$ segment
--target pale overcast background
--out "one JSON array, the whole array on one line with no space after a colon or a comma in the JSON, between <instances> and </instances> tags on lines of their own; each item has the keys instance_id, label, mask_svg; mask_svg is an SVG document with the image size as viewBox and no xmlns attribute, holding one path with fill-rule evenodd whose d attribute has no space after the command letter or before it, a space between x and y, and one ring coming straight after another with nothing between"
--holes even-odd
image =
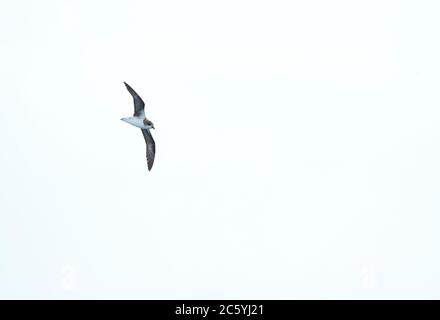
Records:
<instances>
[{"instance_id":1,"label":"pale overcast background","mask_svg":"<svg viewBox=\"0 0 440 320\"><path fill-rule=\"evenodd\" d=\"M271 1L125 1L0 1L0 103L0 298L138 298L155 299L268 298L440 298L440 41L440 5L439 1ZM142 132L119 119L133 114L132 99L122 83L126 81L145 99L147 116L155 122L156 158L152 171L148 173Z\"/></svg>"}]
</instances>

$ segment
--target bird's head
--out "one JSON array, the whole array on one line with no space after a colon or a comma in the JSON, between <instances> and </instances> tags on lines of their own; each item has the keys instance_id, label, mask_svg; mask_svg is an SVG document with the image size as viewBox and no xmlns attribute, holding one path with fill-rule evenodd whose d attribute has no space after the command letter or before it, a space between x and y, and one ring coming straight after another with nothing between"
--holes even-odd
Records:
<instances>
[{"instance_id":1,"label":"bird's head","mask_svg":"<svg viewBox=\"0 0 440 320\"><path fill-rule=\"evenodd\" d=\"M153 129L155 129L154 126L153 122L145 118L143 122L145 126L147 126Z\"/></svg>"}]
</instances>

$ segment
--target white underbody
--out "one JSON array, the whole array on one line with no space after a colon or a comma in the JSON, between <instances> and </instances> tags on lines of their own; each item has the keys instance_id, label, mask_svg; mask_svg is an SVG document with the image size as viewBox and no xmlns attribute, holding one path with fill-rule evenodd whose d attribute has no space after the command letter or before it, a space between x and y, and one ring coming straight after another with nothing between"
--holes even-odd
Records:
<instances>
[{"instance_id":1,"label":"white underbody","mask_svg":"<svg viewBox=\"0 0 440 320\"><path fill-rule=\"evenodd\" d=\"M153 127L150 125L145 125L144 122L144 118L138 117L130 117L128 118L122 118L121 120L126 122L136 127L143 129L150 129Z\"/></svg>"}]
</instances>

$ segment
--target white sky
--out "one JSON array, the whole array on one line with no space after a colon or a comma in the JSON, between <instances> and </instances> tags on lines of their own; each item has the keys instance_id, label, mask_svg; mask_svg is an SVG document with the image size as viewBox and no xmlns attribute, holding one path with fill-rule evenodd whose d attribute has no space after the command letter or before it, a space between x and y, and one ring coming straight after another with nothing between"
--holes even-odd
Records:
<instances>
[{"instance_id":1,"label":"white sky","mask_svg":"<svg viewBox=\"0 0 440 320\"><path fill-rule=\"evenodd\" d=\"M439 253L440 165L440 44L438 40L440 5L439 1L242 1L22 1L0 3L0 98L1 104L0 135L0 298L141 298L154 299L269 298L440 298ZM140 131L119 120L133 113L132 101L122 82L127 81L147 102L147 116L155 123L156 159L152 172L147 171L144 142Z\"/></svg>"}]
</instances>

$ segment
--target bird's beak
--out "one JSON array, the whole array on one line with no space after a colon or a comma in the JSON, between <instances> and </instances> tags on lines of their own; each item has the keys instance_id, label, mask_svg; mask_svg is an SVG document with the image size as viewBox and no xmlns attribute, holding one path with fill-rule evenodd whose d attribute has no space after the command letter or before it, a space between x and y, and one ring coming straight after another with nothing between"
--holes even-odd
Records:
<instances>
[{"instance_id":1,"label":"bird's beak","mask_svg":"<svg viewBox=\"0 0 440 320\"><path fill-rule=\"evenodd\" d=\"M152 129L155 129L154 125L153 127L152 125Z\"/></svg>"}]
</instances>

